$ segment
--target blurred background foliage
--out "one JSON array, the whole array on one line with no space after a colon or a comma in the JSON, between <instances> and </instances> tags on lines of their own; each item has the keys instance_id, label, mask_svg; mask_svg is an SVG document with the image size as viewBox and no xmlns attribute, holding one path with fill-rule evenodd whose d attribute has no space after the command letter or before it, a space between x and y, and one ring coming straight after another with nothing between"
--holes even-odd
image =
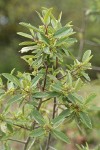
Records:
<instances>
[{"instance_id":1,"label":"blurred background foliage","mask_svg":"<svg viewBox=\"0 0 100 150\"><path fill-rule=\"evenodd\" d=\"M90 1L84 0L54 0L26 0L22 1L18 0L0 0L0 73L5 72L9 72L13 69L11 68L15 68L18 70L23 71L28 69L26 65L20 58L20 53L17 52L20 50L19 43L23 39L15 33L18 31L22 31L23 30L18 23L23 21L24 22L29 22L35 25L41 24L38 17L36 13L36 11L40 11L42 6L47 8L52 7L54 8L54 13L57 17L62 10L63 15L62 20L62 24L64 24L67 22L72 21L73 27L76 32L75 37L76 37L78 41L77 43L72 50L76 57L81 57L81 56L86 49L91 49L94 56L92 60L92 65L97 67L98 68L94 67L94 69L90 71L90 76L93 78L97 78L96 74L100 71L99 67L100 65L100 53L99 55L100 47L100 31L99 33L100 25L100 0L88 0ZM68 59L68 60L70 64L70 60ZM82 44L83 41L83 46Z\"/></svg>"},{"instance_id":2,"label":"blurred background foliage","mask_svg":"<svg viewBox=\"0 0 100 150\"><path fill-rule=\"evenodd\" d=\"M83 88L81 93L86 96L88 94L86 93L91 93L93 92L97 94L97 96L94 102L98 106L100 106L100 101L99 103L100 95L100 41L100 0L22 0L24 1L18 0L0 0L0 73L5 72L10 72L14 67L17 70L24 72L24 71L29 69L27 65L24 61L20 59L20 55L19 51L21 48L18 44L25 39L21 37L16 34L16 32L23 31L23 27L20 27L19 22L28 22L36 26L40 24L42 24L41 23L36 12L36 11L40 11L42 6L48 8L53 7L54 9L54 13L57 17L61 10L63 14L62 18L62 22L63 26L67 22L72 21L73 26L74 30L76 33L74 36L76 37L78 41L74 46L74 47L70 49L75 55L79 59L80 59L85 50L91 49L92 51L93 56L92 61L93 69L89 71L90 77L95 80L90 83ZM95 116L93 118L94 129L92 131L88 131L87 130L86 135L82 136L75 135L77 129L76 128L72 130L72 127L67 127L67 129L70 135L72 135L76 141L74 141L75 143L82 144L86 141L88 141L91 147L93 147L93 145L98 145L100 141L100 110L99 112L95 111L91 116ZM59 142L56 147L57 148L65 149L66 146ZM71 60L68 57L67 63L70 63ZM68 147L67 149L73 150L73 146L71 144L72 148ZM63 127L63 129L66 132L66 127Z\"/></svg>"}]
</instances>

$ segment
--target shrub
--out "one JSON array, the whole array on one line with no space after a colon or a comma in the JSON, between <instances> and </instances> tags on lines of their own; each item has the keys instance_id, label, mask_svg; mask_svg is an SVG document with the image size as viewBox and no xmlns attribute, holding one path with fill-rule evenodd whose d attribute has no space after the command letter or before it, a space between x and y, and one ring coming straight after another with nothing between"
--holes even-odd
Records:
<instances>
[{"instance_id":1,"label":"shrub","mask_svg":"<svg viewBox=\"0 0 100 150\"><path fill-rule=\"evenodd\" d=\"M64 27L61 23L61 18L62 14L61 12L57 20L52 13L52 9L43 8L42 15L38 12L37 12L43 24L37 28L30 24L21 22L20 24L27 29L30 33L17 32L18 34L24 37L29 40L19 44L24 47L19 51L24 54L27 53L21 57L28 63L31 71L22 73L18 71L16 76L13 69L10 73L4 73L1 75L8 80L4 85L2 79L0 79L0 101L1 107L0 122L0 140L3 141L3 145L7 150L11 148L12 142L15 141L20 143L24 145L24 150L29 150L34 147L35 142L38 138L39 145L45 146L45 150L49 149L51 137L57 138L66 143L70 143L70 139L64 132L60 131L60 127L63 123L65 126L74 120L78 126L84 126L91 129L92 127L91 121L88 114L88 111L90 107L89 103L95 96L94 94L90 95L86 98L84 98L78 94L79 89L83 86L83 84L90 80L86 70L91 68L91 63L89 62L92 57L91 55L91 51L87 50L84 54L81 61L77 60L70 50L70 48L76 41L76 39L71 37L74 34L71 22L67 23ZM69 56L73 60L73 64L67 65L66 61Z\"/></svg>"}]
</instances>

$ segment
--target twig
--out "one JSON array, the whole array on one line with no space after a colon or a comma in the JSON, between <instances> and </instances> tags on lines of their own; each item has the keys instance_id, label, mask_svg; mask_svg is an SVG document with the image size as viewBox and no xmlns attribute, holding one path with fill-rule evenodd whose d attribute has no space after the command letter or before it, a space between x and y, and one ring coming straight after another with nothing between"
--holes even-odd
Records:
<instances>
[{"instance_id":1,"label":"twig","mask_svg":"<svg viewBox=\"0 0 100 150\"><path fill-rule=\"evenodd\" d=\"M94 66L92 66L92 70L95 70L100 71L100 67Z\"/></svg>"},{"instance_id":2,"label":"twig","mask_svg":"<svg viewBox=\"0 0 100 150\"><path fill-rule=\"evenodd\" d=\"M34 144L36 139L34 137L34 139L31 144L29 148L28 149L28 150L32 150L31 149Z\"/></svg>"},{"instance_id":3,"label":"twig","mask_svg":"<svg viewBox=\"0 0 100 150\"><path fill-rule=\"evenodd\" d=\"M13 139L7 139L15 142L17 142L23 144L27 143L24 141Z\"/></svg>"},{"instance_id":4,"label":"twig","mask_svg":"<svg viewBox=\"0 0 100 150\"><path fill-rule=\"evenodd\" d=\"M13 124L15 126L19 126L17 127L27 130L31 131L29 130L32 130L28 128L21 125Z\"/></svg>"},{"instance_id":5,"label":"twig","mask_svg":"<svg viewBox=\"0 0 100 150\"><path fill-rule=\"evenodd\" d=\"M54 119L56 111L56 97L54 97L54 101L53 112L52 119ZM51 133L50 132L47 140L46 149L44 150L49 150L50 141L51 137ZM56 70L58 67L58 58L56 58ZM57 75L56 77L58 77Z\"/></svg>"}]
</instances>

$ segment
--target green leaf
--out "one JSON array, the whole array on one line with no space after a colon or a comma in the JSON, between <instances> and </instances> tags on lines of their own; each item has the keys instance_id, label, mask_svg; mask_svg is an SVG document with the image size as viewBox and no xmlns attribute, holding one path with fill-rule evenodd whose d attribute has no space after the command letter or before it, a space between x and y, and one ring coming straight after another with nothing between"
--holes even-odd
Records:
<instances>
[{"instance_id":1,"label":"green leaf","mask_svg":"<svg viewBox=\"0 0 100 150\"><path fill-rule=\"evenodd\" d=\"M0 125L1 131L5 133L7 132L7 127L5 122L1 122Z\"/></svg>"},{"instance_id":2,"label":"green leaf","mask_svg":"<svg viewBox=\"0 0 100 150\"><path fill-rule=\"evenodd\" d=\"M66 35L66 36L57 40L56 45L57 46L59 46L66 43L67 44L67 48L68 47L75 43L76 42L78 41L74 38L68 38L68 36L69 36L75 33L76 32L73 32Z\"/></svg>"},{"instance_id":3,"label":"green leaf","mask_svg":"<svg viewBox=\"0 0 100 150\"><path fill-rule=\"evenodd\" d=\"M18 79L14 76L8 73L3 73L2 75L7 79L12 82L16 85L20 87L20 83Z\"/></svg>"},{"instance_id":4,"label":"green leaf","mask_svg":"<svg viewBox=\"0 0 100 150\"><path fill-rule=\"evenodd\" d=\"M82 62L87 61L89 58L91 54L91 50L87 50L84 54L82 60Z\"/></svg>"},{"instance_id":5,"label":"green leaf","mask_svg":"<svg viewBox=\"0 0 100 150\"><path fill-rule=\"evenodd\" d=\"M60 22L62 17L62 12L61 12L58 17L58 21Z\"/></svg>"},{"instance_id":6,"label":"green leaf","mask_svg":"<svg viewBox=\"0 0 100 150\"><path fill-rule=\"evenodd\" d=\"M65 118L66 116L67 118L70 114L71 113L69 109L65 109L67 110L62 111L59 115L52 120L52 122L54 125L55 126L59 126Z\"/></svg>"},{"instance_id":7,"label":"green leaf","mask_svg":"<svg viewBox=\"0 0 100 150\"><path fill-rule=\"evenodd\" d=\"M50 74L46 75L52 80L56 82L59 80L54 76L55 75Z\"/></svg>"},{"instance_id":8,"label":"green leaf","mask_svg":"<svg viewBox=\"0 0 100 150\"><path fill-rule=\"evenodd\" d=\"M70 73L71 72L68 72L67 77L67 79L68 85L72 86L72 77Z\"/></svg>"},{"instance_id":9,"label":"green leaf","mask_svg":"<svg viewBox=\"0 0 100 150\"><path fill-rule=\"evenodd\" d=\"M34 87L36 86L40 79L43 75L41 74L39 74L33 78L31 82L31 86Z\"/></svg>"},{"instance_id":10,"label":"green leaf","mask_svg":"<svg viewBox=\"0 0 100 150\"><path fill-rule=\"evenodd\" d=\"M7 129L12 133L13 132L13 128L11 124L7 123Z\"/></svg>"},{"instance_id":11,"label":"green leaf","mask_svg":"<svg viewBox=\"0 0 100 150\"><path fill-rule=\"evenodd\" d=\"M35 121L36 121L42 125L46 124L45 123L45 120L44 119L40 113L39 111L34 109L32 112L32 116L34 117Z\"/></svg>"},{"instance_id":12,"label":"green leaf","mask_svg":"<svg viewBox=\"0 0 100 150\"><path fill-rule=\"evenodd\" d=\"M44 25L44 20L40 13L36 11L36 12L41 20Z\"/></svg>"},{"instance_id":13,"label":"green leaf","mask_svg":"<svg viewBox=\"0 0 100 150\"><path fill-rule=\"evenodd\" d=\"M32 46L23 47L20 51L22 53L27 52L31 50L31 51L38 48L38 46L36 45Z\"/></svg>"},{"instance_id":14,"label":"green leaf","mask_svg":"<svg viewBox=\"0 0 100 150\"><path fill-rule=\"evenodd\" d=\"M52 9L53 8L51 8L47 10L44 17L44 21L47 26L50 22L50 16Z\"/></svg>"},{"instance_id":15,"label":"green leaf","mask_svg":"<svg viewBox=\"0 0 100 150\"><path fill-rule=\"evenodd\" d=\"M49 45L49 40L44 34L40 33L41 39L46 45Z\"/></svg>"},{"instance_id":16,"label":"green leaf","mask_svg":"<svg viewBox=\"0 0 100 150\"><path fill-rule=\"evenodd\" d=\"M33 96L33 98L40 98L38 99L43 98L48 98L59 97L61 95L59 93L55 92L36 92Z\"/></svg>"},{"instance_id":17,"label":"green leaf","mask_svg":"<svg viewBox=\"0 0 100 150\"><path fill-rule=\"evenodd\" d=\"M29 34L21 32L17 32L18 35L31 39L33 39L33 37Z\"/></svg>"},{"instance_id":18,"label":"green leaf","mask_svg":"<svg viewBox=\"0 0 100 150\"><path fill-rule=\"evenodd\" d=\"M96 111L100 111L100 107L98 107L94 105L95 106L91 106L89 109L89 110Z\"/></svg>"},{"instance_id":19,"label":"green leaf","mask_svg":"<svg viewBox=\"0 0 100 150\"><path fill-rule=\"evenodd\" d=\"M44 53L48 54L52 54L51 53L49 49L49 47L46 47L43 49Z\"/></svg>"},{"instance_id":20,"label":"green leaf","mask_svg":"<svg viewBox=\"0 0 100 150\"><path fill-rule=\"evenodd\" d=\"M56 31L54 35L55 38L60 38L66 36L68 36L66 35L73 32L73 29L68 27L62 27L62 28Z\"/></svg>"},{"instance_id":21,"label":"green leaf","mask_svg":"<svg viewBox=\"0 0 100 150\"><path fill-rule=\"evenodd\" d=\"M85 113L85 112L81 112L79 113L80 119L84 125L85 125L89 128L91 129L92 127L91 121L88 115L88 114Z\"/></svg>"},{"instance_id":22,"label":"green leaf","mask_svg":"<svg viewBox=\"0 0 100 150\"><path fill-rule=\"evenodd\" d=\"M97 94L93 93L92 94L91 93L85 101L85 104L87 104L91 102L93 100L95 100L93 99L97 96L95 95Z\"/></svg>"},{"instance_id":23,"label":"green leaf","mask_svg":"<svg viewBox=\"0 0 100 150\"><path fill-rule=\"evenodd\" d=\"M66 143L70 143L70 141L68 137L62 132L54 129L52 132L54 136L61 140L62 141Z\"/></svg>"},{"instance_id":24,"label":"green leaf","mask_svg":"<svg viewBox=\"0 0 100 150\"><path fill-rule=\"evenodd\" d=\"M70 94L66 97L73 103L78 103L76 102L83 103L84 100L82 96L76 93L71 93L73 94Z\"/></svg>"},{"instance_id":25,"label":"green leaf","mask_svg":"<svg viewBox=\"0 0 100 150\"><path fill-rule=\"evenodd\" d=\"M84 72L81 72L82 76L88 81L90 81L90 78L88 74Z\"/></svg>"},{"instance_id":26,"label":"green leaf","mask_svg":"<svg viewBox=\"0 0 100 150\"><path fill-rule=\"evenodd\" d=\"M34 138L41 136L45 134L45 130L42 128L37 129L33 130L30 134L31 137L36 137Z\"/></svg>"},{"instance_id":27,"label":"green leaf","mask_svg":"<svg viewBox=\"0 0 100 150\"><path fill-rule=\"evenodd\" d=\"M8 103L8 105L13 103L16 102L20 101L21 100L26 96L24 94L24 96L20 94L21 95L17 95L13 96L10 100L9 98L7 105Z\"/></svg>"},{"instance_id":28,"label":"green leaf","mask_svg":"<svg viewBox=\"0 0 100 150\"><path fill-rule=\"evenodd\" d=\"M31 25L30 23L20 22L19 24L29 29L33 29L33 31L40 32L41 32L39 29Z\"/></svg>"},{"instance_id":29,"label":"green leaf","mask_svg":"<svg viewBox=\"0 0 100 150\"><path fill-rule=\"evenodd\" d=\"M51 86L53 90L58 91L56 92L61 92L62 90L62 84L59 82L56 83Z\"/></svg>"},{"instance_id":30,"label":"green leaf","mask_svg":"<svg viewBox=\"0 0 100 150\"><path fill-rule=\"evenodd\" d=\"M75 86L74 87L76 91L80 89L82 85L83 84L81 79L79 77L75 83Z\"/></svg>"},{"instance_id":31,"label":"green leaf","mask_svg":"<svg viewBox=\"0 0 100 150\"><path fill-rule=\"evenodd\" d=\"M25 42L21 42L19 45L23 46L24 45L33 45L37 43L29 41L23 41Z\"/></svg>"}]
</instances>

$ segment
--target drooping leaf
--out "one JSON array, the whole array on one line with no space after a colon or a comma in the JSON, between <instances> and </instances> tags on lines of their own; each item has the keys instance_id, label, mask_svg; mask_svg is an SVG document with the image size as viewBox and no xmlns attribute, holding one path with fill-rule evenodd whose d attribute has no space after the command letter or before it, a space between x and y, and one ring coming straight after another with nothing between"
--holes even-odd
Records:
<instances>
[{"instance_id":1,"label":"drooping leaf","mask_svg":"<svg viewBox=\"0 0 100 150\"><path fill-rule=\"evenodd\" d=\"M45 130L42 128L37 129L33 130L30 134L30 136L35 138L41 136L45 134Z\"/></svg>"},{"instance_id":2,"label":"drooping leaf","mask_svg":"<svg viewBox=\"0 0 100 150\"><path fill-rule=\"evenodd\" d=\"M52 120L52 122L54 125L55 126L59 126L65 118L66 116L67 118L70 114L71 113L69 109L65 109L67 110L62 111L59 115Z\"/></svg>"},{"instance_id":3,"label":"drooping leaf","mask_svg":"<svg viewBox=\"0 0 100 150\"><path fill-rule=\"evenodd\" d=\"M7 79L12 82L16 85L20 87L20 82L15 76L8 73L3 73L2 75Z\"/></svg>"},{"instance_id":4,"label":"drooping leaf","mask_svg":"<svg viewBox=\"0 0 100 150\"><path fill-rule=\"evenodd\" d=\"M18 35L31 39L33 39L33 37L29 34L21 32L17 32Z\"/></svg>"},{"instance_id":5,"label":"drooping leaf","mask_svg":"<svg viewBox=\"0 0 100 150\"><path fill-rule=\"evenodd\" d=\"M80 119L84 125L85 125L89 128L91 129L92 127L91 121L88 115L88 114L85 113L85 112L81 112L79 113Z\"/></svg>"},{"instance_id":6,"label":"drooping leaf","mask_svg":"<svg viewBox=\"0 0 100 150\"><path fill-rule=\"evenodd\" d=\"M68 137L62 132L54 129L52 132L53 135L57 138L66 143L70 143L70 141Z\"/></svg>"},{"instance_id":7,"label":"drooping leaf","mask_svg":"<svg viewBox=\"0 0 100 150\"><path fill-rule=\"evenodd\" d=\"M39 111L34 109L32 112L32 116L34 117L35 121L41 124L42 125L46 124L45 123L45 120L44 119L40 113Z\"/></svg>"}]
</instances>

